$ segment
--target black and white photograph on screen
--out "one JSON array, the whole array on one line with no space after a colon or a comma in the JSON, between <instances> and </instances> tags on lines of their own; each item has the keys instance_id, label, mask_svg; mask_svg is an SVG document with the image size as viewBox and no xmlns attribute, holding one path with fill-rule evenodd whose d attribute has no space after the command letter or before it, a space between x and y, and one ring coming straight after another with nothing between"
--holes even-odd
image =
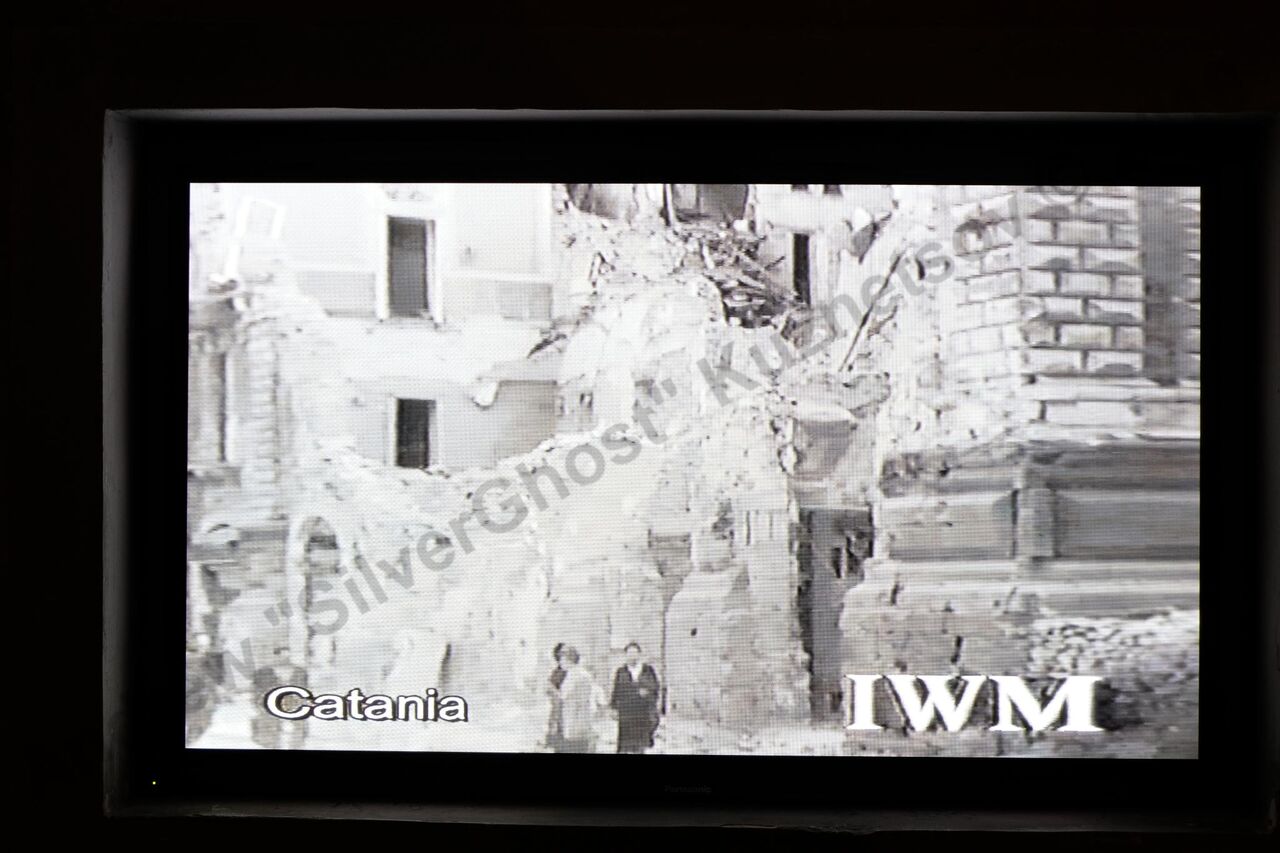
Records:
<instances>
[{"instance_id":1,"label":"black and white photograph on screen","mask_svg":"<svg viewBox=\"0 0 1280 853\"><path fill-rule=\"evenodd\" d=\"M776 184L202 183L190 185L187 557L187 748L235 749L841 756L1196 758L1199 698L1200 196L1197 187Z\"/></svg>"}]
</instances>

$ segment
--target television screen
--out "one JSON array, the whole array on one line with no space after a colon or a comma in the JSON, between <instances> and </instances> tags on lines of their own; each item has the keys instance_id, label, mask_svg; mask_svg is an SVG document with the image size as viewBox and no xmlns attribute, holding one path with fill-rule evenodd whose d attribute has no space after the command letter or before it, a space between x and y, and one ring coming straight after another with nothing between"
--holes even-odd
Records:
<instances>
[{"instance_id":1,"label":"television screen","mask_svg":"<svg viewBox=\"0 0 1280 853\"><path fill-rule=\"evenodd\" d=\"M905 757L1196 758L1199 732L1200 198L1198 187L795 184L199 183L190 184L187 483L187 749Z\"/></svg>"}]
</instances>

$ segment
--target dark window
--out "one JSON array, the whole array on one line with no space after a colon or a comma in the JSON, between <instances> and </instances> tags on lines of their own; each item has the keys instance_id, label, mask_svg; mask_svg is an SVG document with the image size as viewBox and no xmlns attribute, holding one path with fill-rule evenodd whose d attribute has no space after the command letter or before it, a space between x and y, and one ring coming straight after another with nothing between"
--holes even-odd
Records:
<instances>
[{"instance_id":1,"label":"dark window","mask_svg":"<svg viewBox=\"0 0 1280 853\"><path fill-rule=\"evenodd\" d=\"M793 237L792 252L792 273L794 293L797 299L806 304L811 303L810 284L810 242L808 234L794 233Z\"/></svg>"},{"instance_id":2,"label":"dark window","mask_svg":"<svg viewBox=\"0 0 1280 853\"><path fill-rule=\"evenodd\" d=\"M389 308L391 316L402 317L420 317L428 310L428 284L429 232L428 223L423 220L399 218L388 218L388 266Z\"/></svg>"},{"instance_id":3,"label":"dark window","mask_svg":"<svg viewBox=\"0 0 1280 853\"><path fill-rule=\"evenodd\" d=\"M842 194L841 187L840 185L823 185L823 193L826 195L833 195L838 196Z\"/></svg>"},{"instance_id":4,"label":"dark window","mask_svg":"<svg viewBox=\"0 0 1280 853\"><path fill-rule=\"evenodd\" d=\"M793 191L802 192L808 192L809 184L794 184L790 186Z\"/></svg>"},{"instance_id":5,"label":"dark window","mask_svg":"<svg viewBox=\"0 0 1280 853\"><path fill-rule=\"evenodd\" d=\"M229 392L229 360L226 352L219 352L213 356L213 372L217 390L216 406L217 430L217 462L224 463L229 460L228 448L230 407L228 398Z\"/></svg>"},{"instance_id":6,"label":"dark window","mask_svg":"<svg viewBox=\"0 0 1280 853\"><path fill-rule=\"evenodd\" d=\"M427 467L434 461L432 457L432 434L435 423L435 402L430 400L398 399L396 403L396 464L401 467L422 469Z\"/></svg>"},{"instance_id":7,"label":"dark window","mask_svg":"<svg viewBox=\"0 0 1280 853\"><path fill-rule=\"evenodd\" d=\"M699 219L720 222L730 222L744 217L748 196L748 186L744 184L672 184L673 202L681 219Z\"/></svg>"}]
</instances>

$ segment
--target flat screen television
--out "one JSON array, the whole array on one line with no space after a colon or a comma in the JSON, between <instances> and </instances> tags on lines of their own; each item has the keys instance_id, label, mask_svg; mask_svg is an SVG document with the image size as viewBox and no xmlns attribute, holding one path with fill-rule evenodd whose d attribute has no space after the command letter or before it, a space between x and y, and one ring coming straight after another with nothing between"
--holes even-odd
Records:
<instances>
[{"instance_id":1,"label":"flat screen television","mask_svg":"<svg viewBox=\"0 0 1280 853\"><path fill-rule=\"evenodd\" d=\"M1264 735L1262 525L1244 510L1260 491L1260 411L1251 371L1262 363L1259 155L1221 156L1248 128L1221 121L995 117L116 114L109 123L106 185L108 377L122 384L106 444L123 484L108 536L108 799L123 814L179 808L310 809L317 804L552 821L752 821L874 825L904 811L1068 814L1118 822L1186 802L1211 812L1257 793Z\"/></svg>"}]
</instances>

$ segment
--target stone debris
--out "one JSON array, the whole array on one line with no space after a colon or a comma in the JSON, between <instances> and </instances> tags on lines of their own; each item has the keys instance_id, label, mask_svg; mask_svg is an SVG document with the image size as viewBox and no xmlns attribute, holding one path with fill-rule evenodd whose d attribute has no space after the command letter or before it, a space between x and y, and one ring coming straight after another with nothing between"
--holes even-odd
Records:
<instances>
[{"instance_id":1,"label":"stone debris","mask_svg":"<svg viewBox=\"0 0 1280 853\"><path fill-rule=\"evenodd\" d=\"M1155 747L1152 758L1194 748L1199 686L1199 611L1178 610L1141 618L1047 618L1034 621L1027 632L1033 641L1027 672L1047 675L1088 674L1105 677L1107 684L1097 710L1098 724L1122 740L1136 727L1143 727L1144 741Z\"/></svg>"}]
</instances>

